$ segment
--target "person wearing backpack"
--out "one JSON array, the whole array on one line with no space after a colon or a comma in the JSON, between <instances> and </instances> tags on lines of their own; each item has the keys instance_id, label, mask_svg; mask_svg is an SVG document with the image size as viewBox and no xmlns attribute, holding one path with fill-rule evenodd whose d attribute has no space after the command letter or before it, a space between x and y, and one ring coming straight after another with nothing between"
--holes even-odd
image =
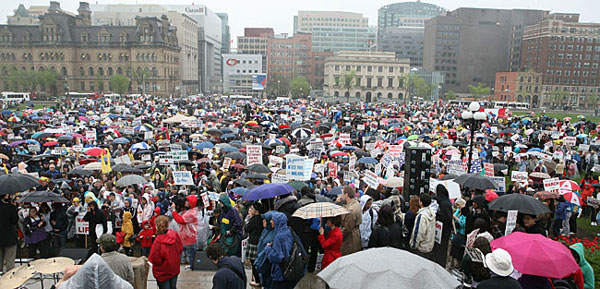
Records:
<instances>
[{"instance_id":1,"label":"person wearing backpack","mask_svg":"<svg viewBox=\"0 0 600 289\"><path fill-rule=\"evenodd\" d=\"M272 212L272 217L271 222L274 228L275 236L272 243L268 243L264 250L265 250L266 255L271 264L271 276L273 280L272 287L274 289L293 289L298 281L287 280L284 275L283 265L290 259L290 254L294 242L294 238L290 230L287 225L287 218L284 213L276 212Z\"/></svg>"},{"instance_id":2,"label":"person wearing backpack","mask_svg":"<svg viewBox=\"0 0 600 289\"><path fill-rule=\"evenodd\" d=\"M370 195L364 195L360 197L360 203L362 210L362 221L359 227L361 238L362 248L367 248L369 241L369 237L371 236L372 232L375 228L377 223L378 213L372 207L372 203L373 201Z\"/></svg>"},{"instance_id":3,"label":"person wearing backpack","mask_svg":"<svg viewBox=\"0 0 600 289\"><path fill-rule=\"evenodd\" d=\"M226 257L226 253L220 243L211 243L206 250L207 257L219 268L212 279L213 289L246 289L247 279L242 261L236 256L232 256Z\"/></svg>"}]
</instances>

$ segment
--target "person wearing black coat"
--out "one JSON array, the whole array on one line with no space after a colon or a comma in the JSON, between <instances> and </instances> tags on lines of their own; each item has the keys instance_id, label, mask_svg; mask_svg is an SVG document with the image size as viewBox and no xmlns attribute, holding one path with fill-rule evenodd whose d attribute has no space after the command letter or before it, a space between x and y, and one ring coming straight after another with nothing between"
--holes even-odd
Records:
<instances>
[{"instance_id":1,"label":"person wearing black coat","mask_svg":"<svg viewBox=\"0 0 600 289\"><path fill-rule=\"evenodd\" d=\"M60 250L66 246L67 234L67 230L69 225L69 221L66 212L66 208L60 203L52 203L53 209L50 215L50 222L52 226L54 233L58 235L59 245Z\"/></svg>"},{"instance_id":2,"label":"person wearing black coat","mask_svg":"<svg viewBox=\"0 0 600 289\"><path fill-rule=\"evenodd\" d=\"M252 273L255 281L261 280L259 274L255 267L254 262L258 255L257 248L260 236L263 230L263 219L261 214L265 213L263 207L258 203L253 203L248 210L248 214L251 216L249 220L245 225L243 230L244 232L244 238L248 238L248 245L246 251L246 258L251 261L252 267ZM255 282L250 284L259 285Z\"/></svg>"},{"instance_id":3,"label":"person wearing black coat","mask_svg":"<svg viewBox=\"0 0 600 289\"><path fill-rule=\"evenodd\" d=\"M402 227L399 223L394 221L394 215L391 206L386 204L381 207L378 214L377 225L369 237L368 248L383 247L392 247L400 249L403 249Z\"/></svg>"},{"instance_id":4,"label":"person wearing black coat","mask_svg":"<svg viewBox=\"0 0 600 289\"><path fill-rule=\"evenodd\" d=\"M446 267L447 258L448 254L448 245L450 240L450 236L452 231L452 221L453 217L452 210L452 205L449 199L449 194L445 186L439 184L436 189L437 201L439 205L439 208L436 215L436 220L442 223L442 228L441 241L438 245L437 241L434 245L433 256L434 254L434 261L444 268Z\"/></svg>"},{"instance_id":5,"label":"person wearing black coat","mask_svg":"<svg viewBox=\"0 0 600 289\"><path fill-rule=\"evenodd\" d=\"M17 232L18 215L16 206L12 204L9 194L1 196L0 204L0 230L3 234L0 234L0 271L6 272L14 268L17 246L17 241L18 237Z\"/></svg>"},{"instance_id":6,"label":"person wearing black coat","mask_svg":"<svg viewBox=\"0 0 600 289\"><path fill-rule=\"evenodd\" d=\"M103 232L107 232L107 225L106 220L102 211L98 207L97 202L93 201L88 204L88 210L84 217L84 221L88 222L89 226L90 248L88 252L86 259L95 253L98 253L98 247L97 240L99 237L96 233L96 225L102 225Z\"/></svg>"}]
</instances>

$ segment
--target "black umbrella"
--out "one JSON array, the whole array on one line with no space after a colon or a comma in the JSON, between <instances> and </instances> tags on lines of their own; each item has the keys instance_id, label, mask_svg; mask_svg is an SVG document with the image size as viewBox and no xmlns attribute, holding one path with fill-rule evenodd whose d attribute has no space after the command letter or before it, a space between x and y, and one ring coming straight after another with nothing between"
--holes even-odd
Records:
<instances>
[{"instance_id":1,"label":"black umbrella","mask_svg":"<svg viewBox=\"0 0 600 289\"><path fill-rule=\"evenodd\" d=\"M254 186L251 182L245 179L237 179L233 181L234 183L246 188L250 188L250 187Z\"/></svg>"},{"instance_id":2,"label":"black umbrella","mask_svg":"<svg viewBox=\"0 0 600 289\"><path fill-rule=\"evenodd\" d=\"M518 210L519 213L527 214L536 216L543 213L549 212L549 209L540 201L532 196L524 194L508 194L499 197L491 202L489 204L489 210L496 210L506 212L509 210Z\"/></svg>"},{"instance_id":3,"label":"black umbrella","mask_svg":"<svg viewBox=\"0 0 600 289\"><path fill-rule=\"evenodd\" d=\"M113 168L112 166L112 170L116 172L121 172L125 169L128 169L133 168L129 165L125 164L116 164Z\"/></svg>"},{"instance_id":4,"label":"black umbrella","mask_svg":"<svg viewBox=\"0 0 600 289\"><path fill-rule=\"evenodd\" d=\"M219 136L223 135L223 132L215 128L211 128L207 130L206 133L214 136Z\"/></svg>"},{"instance_id":5,"label":"black umbrella","mask_svg":"<svg viewBox=\"0 0 600 289\"><path fill-rule=\"evenodd\" d=\"M505 164L499 163L495 163L493 164L494 168L495 171L499 171L508 169L508 166Z\"/></svg>"},{"instance_id":6,"label":"black umbrella","mask_svg":"<svg viewBox=\"0 0 600 289\"><path fill-rule=\"evenodd\" d=\"M458 175L452 174L448 174L439 179L442 180L450 180L454 179L458 177Z\"/></svg>"},{"instance_id":7,"label":"black umbrella","mask_svg":"<svg viewBox=\"0 0 600 289\"><path fill-rule=\"evenodd\" d=\"M90 176L92 175L92 171L88 170L85 170L81 168L76 168L67 173L67 175L71 176L75 175L76 176L83 176L81 177Z\"/></svg>"},{"instance_id":8,"label":"black umbrella","mask_svg":"<svg viewBox=\"0 0 600 289\"><path fill-rule=\"evenodd\" d=\"M67 203L71 202L67 199L55 193L47 191L34 191L36 192L31 192L18 199L17 202L21 202L22 203L27 202L31 203L32 202L44 202L63 203Z\"/></svg>"},{"instance_id":9,"label":"black umbrella","mask_svg":"<svg viewBox=\"0 0 600 289\"><path fill-rule=\"evenodd\" d=\"M238 160L247 158L245 157L247 156L243 153L239 152L230 152L226 154L225 155L224 157Z\"/></svg>"},{"instance_id":10,"label":"black umbrella","mask_svg":"<svg viewBox=\"0 0 600 289\"><path fill-rule=\"evenodd\" d=\"M257 173L262 173L266 174L271 172L268 167L263 164L259 164L258 163L248 166L247 168L249 171Z\"/></svg>"},{"instance_id":11,"label":"black umbrella","mask_svg":"<svg viewBox=\"0 0 600 289\"><path fill-rule=\"evenodd\" d=\"M464 174L454 179L454 183L455 182L464 187L473 188L482 190L489 189L494 189L496 184L487 177L482 175L472 174Z\"/></svg>"},{"instance_id":12,"label":"black umbrella","mask_svg":"<svg viewBox=\"0 0 600 289\"><path fill-rule=\"evenodd\" d=\"M39 179L36 178L30 175L25 174L15 173L16 174L0 175L0 195L12 194L25 191L30 189L39 185Z\"/></svg>"}]
</instances>

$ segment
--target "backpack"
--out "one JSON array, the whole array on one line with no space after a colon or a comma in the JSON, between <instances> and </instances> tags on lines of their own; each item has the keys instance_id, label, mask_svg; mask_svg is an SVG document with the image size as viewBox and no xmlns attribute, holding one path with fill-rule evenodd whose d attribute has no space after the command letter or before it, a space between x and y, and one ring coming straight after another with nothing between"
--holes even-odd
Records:
<instances>
[{"instance_id":1,"label":"backpack","mask_svg":"<svg viewBox=\"0 0 600 289\"><path fill-rule=\"evenodd\" d=\"M309 257L302 244L295 232L288 226L288 228L292 235L293 241L290 253L289 259L280 263L281 270L285 279L291 281L298 281L304 277Z\"/></svg>"},{"instance_id":2,"label":"backpack","mask_svg":"<svg viewBox=\"0 0 600 289\"><path fill-rule=\"evenodd\" d=\"M553 285L555 289L575 289L578 287L577 286L572 278L566 278L564 279L554 279L553 281Z\"/></svg>"}]
</instances>

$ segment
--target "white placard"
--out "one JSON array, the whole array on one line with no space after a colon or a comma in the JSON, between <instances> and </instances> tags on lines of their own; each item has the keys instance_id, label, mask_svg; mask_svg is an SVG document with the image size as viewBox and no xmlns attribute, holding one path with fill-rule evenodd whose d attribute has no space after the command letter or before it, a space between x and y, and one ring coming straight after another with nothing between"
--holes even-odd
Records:
<instances>
[{"instance_id":1,"label":"white placard","mask_svg":"<svg viewBox=\"0 0 600 289\"><path fill-rule=\"evenodd\" d=\"M508 210L507 215L506 228L505 232L505 236L509 235L513 231L516 226L518 211L519 210Z\"/></svg>"},{"instance_id":2,"label":"white placard","mask_svg":"<svg viewBox=\"0 0 600 289\"><path fill-rule=\"evenodd\" d=\"M246 165L249 166L253 164L262 164L262 146L260 145L250 145L246 146L246 156L247 158Z\"/></svg>"},{"instance_id":3,"label":"white placard","mask_svg":"<svg viewBox=\"0 0 600 289\"><path fill-rule=\"evenodd\" d=\"M153 139L153 132L151 131L145 131L144 134L144 138L145 140L149 140Z\"/></svg>"},{"instance_id":4,"label":"white placard","mask_svg":"<svg viewBox=\"0 0 600 289\"><path fill-rule=\"evenodd\" d=\"M472 248L475 240L480 230L481 229L477 228L467 235L466 243L466 247L468 248Z\"/></svg>"},{"instance_id":5,"label":"white placard","mask_svg":"<svg viewBox=\"0 0 600 289\"><path fill-rule=\"evenodd\" d=\"M173 176L174 184L177 185L194 185L192 175L190 171L175 171L173 172Z\"/></svg>"},{"instance_id":6,"label":"white placard","mask_svg":"<svg viewBox=\"0 0 600 289\"><path fill-rule=\"evenodd\" d=\"M103 120L104 124L107 124L105 125L109 126L114 122L109 118L107 118Z\"/></svg>"},{"instance_id":7,"label":"white placard","mask_svg":"<svg viewBox=\"0 0 600 289\"><path fill-rule=\"evenodd\" d=\"M363 180L366 184L375 189L377 189L379 182L377 175L373 172L368 170L365 171L365 177L364 175Z\"/></svg>"},{"instance_id":8,"label":"white placard","mask_svg":"<svg viewBox=\"0 0 600 289\"><path fill-rule=\"evenodd\" d=\"M559 178L555 177L556 178L545 179L543 180L544 190L551 192L559 193L560 189L560 185Z\"/></svg>"},{"instance_id":9,"label":"white placard","mask_svg":"<svg viewBox=\"0 0 600 289\"><path fill-rule=\"evenodd\" d=\"M171 156L172 160L177 162L178 161L184 161L189 160L188 156L188 152L184 150L175 150L167 152L167 155Z\"/></svg>"},{"instance_id":10,"label":"white placard","mask_svg":"<svg viewBox=\"0 0 600 289\"><path fill-rule=\"evenodd\" d=\"M225 169L229 169L230 165L231 165L232 159L230 158L225 158L223 162L223 168Z\"/></svg>"},{"instance_id":11,"label":"white placard","mask_svg":"<svg viewBox=\"0 0 600 289\"><path fill-rule=\"evenodd\" d=\"M169 147L170 143L170 140L158 140L157 142L157 146L158 148L162 148Z\"/></svg>"},{"instance_id":12,"label":"white placard","mask_svg":"<svg viewBox=\"0 0 600 289\"><path fill-rule=\"evenodd\" d=\"M340 133L339 139L338 141L343 144L346 145L350 145L351 143L350 138L350 134L346 133L342 133L341 135Z\"/></svg>"},{"instance_id":13,"label":"white placard","mask_svg":"<svg viewBox=\"0 0 600 289\"><path fill-rule=\"evenodd\" d=\"M141 159L143 160L141 161L151 161L151 154L143 154Z\"/></svg>"},{"instance_id":14,"label":"white placard","mask_svg":"<svg viewBox=\"0 0 600 289\"><path fill-rule=\"evenodd\" d=\"M273 167L277 167L281 168L283 164L283 158L277 156L269 155L269 165L270 163Z\"/></svg>"},{"instance_id":15,"label":"white placard","mask_svg":"<svg viewBox=\"0 0 600 289\"><path fill-rule=\"evenodd\" d=\"M527 172L513 171L511 173L511 181L517 181L521 183L522 184L527 184L528 182L528 174Z\"/></svg>"},{"instance_id":16,"label":"white placard","mask_svg":"<svg viewBox=\"0 0 600 289\"><path fill-rule=\"evenodd\" d=\"M124 130L124 134L127 135L134 135L135 132L133 128L131 127L125 127Z\"/></svg>"},{"instance_id":17,"label":"white placard","mask_svg":"<svg viewBox=\"0 0 600 289\"><path fill-rule=\"evenodd\" d=\"M289 180L298 180L303 181L310 180L311 175L313 166L313 159L308 159L304 157L292 156L288 156L290 157L286 157L286 175Z\"/></svg>"},{"instance_id":18,"label":"white placard","mask_svg":"<svg viewBox=\"0 0 600 289\"><path fill-rule=\"evenodd\" d=\"M506 188L505 177L499 176L496 176L492 177L488 177L494 182L495 186L495 191L498 192L502 192L502 193L506 192Z\"/></svg>"},{"instance_id":19,"label":"white placard","mask_svg":"<svg viewBox=\"0 0 600 289\"><path fill-rule=\"evenodd\" d=\"M288 183L288 180L287 175L283 174L273 173L271 177L271 183Z\"/></svg>"},{"instance_id":20,"label":"white placard","mask_svg":"<svg viewBox=\"0 0 600 289\"><path fill-rule=\"evenodd\" d=\"M84 220L85 213L81 213L76 216L75 222L76 234L83 235L88 235L89 233L89 223L85 221Z\"/></svg>"},{"instance_id":21,"label":"white placard","mask_svg":"<svg viewBox=\"0 0 600 289\"><path fill-rule=\"evenodd\" d=\"M575 146L576 142L576 137L564 137L563 140L566 146Z\"/></svg>"},{"instance_id":22,"label":"white placard","mask_svg":"<svg viewBox=\"0 0 600 289\"><path fill-rule=\"evenodd\" d=\"M97 135L95 130L87 130L89 131L85 131L85 136L88 141L95 141L97 139Z\"/></svg>"},{"instance_id":23,"label":"white placard","mask_svg":"<svg viewBox=\"0 0 600 289\"><path fill-rule=\"evenodd\" d=\"M434 235L435 233L435 241L437 244L441 244L442 234L443 227L443 223L439 221L436 221L435 226L435 230Z\"/></svg>"}]
</instances>

